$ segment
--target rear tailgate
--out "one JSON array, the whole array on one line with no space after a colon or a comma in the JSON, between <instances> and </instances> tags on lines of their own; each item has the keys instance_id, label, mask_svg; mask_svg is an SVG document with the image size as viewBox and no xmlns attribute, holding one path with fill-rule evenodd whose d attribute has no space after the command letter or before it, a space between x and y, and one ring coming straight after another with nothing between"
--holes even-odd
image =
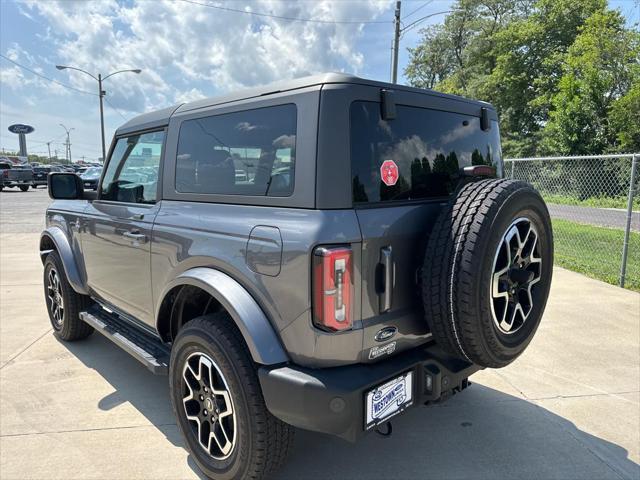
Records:
<instances>
[{"instance_id":1,"label":"rear tailgate","mask_svg":"<svg viewBox=\"0 0 640 480\"><path fill-rule=\"evenodd\" d=\"M8 170L7 169L6 179L11 182L16 183L31 183L33 179L33 172L31 168L27 168L19 166L15 166Z\"/></svg>"},{"instance_id":2,"label":"rear tailgate","mask_svg":"<svg viewBox=\"0 0 640 480\"><path fill-rule=\"evenodd\" d=\"M439 212L456 188L461 166L491 164L501 168L498 125L496 121L490 131L480 129L480 107L474 108L477 115L401 105L396 105L397 117L391 120L382 120L380 102L356 101L351 104L350 118L351 138L351 168L354 204L362 235L362 319L365 330L363 348L371 359L408 348L427 341L428 329L423 313L420 277L428 236ZM385 333L378 334L386 327L395 327L397 332L393 337L383 338Z\"/></svg>"},{"instance_id":3,"label":"rear tailgate","mask_svg":"<svg viewBox=\"0 0 640 480\"><path fill-rule=\"evenodd\" d=\"M399 332L390 340L395 340L396 344L393 348L399 351L426 340L419 338L429 333L423 315L419 278L427 237L426 232L427 226L432 225L440 209L438 204L417 205L358 209L356 211L363 239L362 248L362 314L364 333L363 349L370 352L369 356L374 357L378 351L371 348L384 345L384 339L376 339L376 334L385 327L395 327Z\"/></svg>"}]
</instances>

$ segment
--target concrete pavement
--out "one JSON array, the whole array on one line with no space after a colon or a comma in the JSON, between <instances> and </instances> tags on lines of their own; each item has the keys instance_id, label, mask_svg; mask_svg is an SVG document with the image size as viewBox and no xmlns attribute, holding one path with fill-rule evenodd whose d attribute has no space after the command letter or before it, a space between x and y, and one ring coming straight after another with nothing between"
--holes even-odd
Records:
<instances>
[{"instance_id":1,"label":"concrete pavement","mask_svg":"<svg viewBox=\"0 0 640 480\"><path fill-rule=\"evenodd\" d=\"M354 445L323 435L298 430L292 457L277 479L485 478L490 479L533 478L640 479L640 295L557 268L550 300L542 325L528 350L515 363L503 369L478 372L469 389L440 406L417 408L393 421L394 435L387 439L372 434ZM0 479L188 479L203 478L185 450L171 411L166 377L157 377L99 334L77 343L60 343L52 336L44 306L41 264L37 254L38 233L47 194L43 190L12 194L0 193ZM17 201L24 218L10 219Z\"/></svg>"}]
</instances>

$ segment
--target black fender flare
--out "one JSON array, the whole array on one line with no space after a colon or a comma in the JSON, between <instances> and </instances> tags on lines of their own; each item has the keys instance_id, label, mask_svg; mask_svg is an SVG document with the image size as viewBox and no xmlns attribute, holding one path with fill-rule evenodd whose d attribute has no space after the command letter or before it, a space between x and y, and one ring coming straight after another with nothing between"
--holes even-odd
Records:
<instances>
[{"instance_id":1,"label":"black fender flare","mask_svg":"<svg viewBox=\"0 0 640 480\"><path fill-rule=\"evenodd\" d=\"M242 335L255 362L264 365L273 365L288 362L289 358L282 346L281 342L268 318L250 293L239 283L227 274L215 269L207 267L197 267L187 270L179 275L165 287L157 303L155 315L157 332L159 332L160 308L167 294L176 287L183 285L195 286L207 292L220 303L231 316Z\"/></svg>"},{"instance_id":2,"label":"black fender flare","mask_svg":"<svg viewBox=\"0 0 640 480\"><path fill-rule=\"evenodd\" d=\"M79 269L74 256L72 248L67 237L61 228L52 225L43 231L40 238L40 254L43 264L46 257L53 249L49 248L43 248L47 243L52 242L61 259L68 282L77 293L85 295L89 294L84 276Z\"/></svg>"}]
</instances>

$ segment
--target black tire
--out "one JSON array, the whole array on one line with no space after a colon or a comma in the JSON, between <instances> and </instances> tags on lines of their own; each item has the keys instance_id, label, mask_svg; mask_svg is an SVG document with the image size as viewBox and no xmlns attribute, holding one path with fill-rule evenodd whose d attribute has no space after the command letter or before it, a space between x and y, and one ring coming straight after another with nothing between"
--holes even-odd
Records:
<instances>
[{"instance_id":1,"label":"black tire","mask_svg":"<svg viewBox=\"0 0 640 480\"><path fill-rule=\"evenodd\" d=\"M21 185L20 184L19 189L24 192L28 191L29 187L28 185Z\"/></svg>"},{"instance_id":2,"label":"black tire","mask_svg":"<svg viewBox=\"0 0 640 480\"><path fill-rule=\"evenodd\" d=\"M36 189L37 189L37 185L36 184L32 184L31 187L31 188Z\"/></svg>"},{"instance_id":3,"label":"black tire","mask_svg":"<svg viewBox=\"0 0 640 480\"><path fill-rule=\"evenodd\" d=\"M423 298L426 319L437 343L449 353L484 367L499 368L511 363L525 350L536 332L544 311L552 279L553 251L552 227L547 207L538 192L530 185L524 182L498 179L477 181L463 186L439 215L428 242L423 269Z\"/></svg>"},{"instance_id":4,"label":"black tire","mask_svg":"<svg viewBox=\"0 0 640 480\"><path fill-rule=\"evenodd\" d=\"M293 443L294 429L271 415L264 403L255 365L237 328L226 311L193 319L185 324L177 336L172 348L169 374L172 405L181 431L189 451L202 471L209 477L217 480L238 479L261 479L278 470L285 461ZM193 362L203 358L210 359L223 379L219 384L228 389L234 414L233 428L226 422L227 437L231 436L230 430L235 432L235 439L230 450L226 453L212 443L213 454L218 454L218 460L200 444L195 427L200 424L205 436L213 423L207 417L208 426L196 421L187 420L187 408L201 415L206 411L206 395L214 396L206 391L206 384L197 384L193 389L187 386L183 374L187 361L195 369ZM182 399L197 392L205 394L204 402L195 399L187 401L187 407ZM229 411L224 400L224 410ZM223 422L221 417L215 421Z\"/></svg>"},{"instance_id":5,"label":"black tire","mask_svg":"<svg viewBox=\"0 0 640 480\"><path fill-rule=\"evenodd\" d=\"M92 300L87 296L76 293L68 282L59 254L54 250L47 255L44 266L44 291L46 307L55 336L65 341L74 341L84 339L93 333L95 329L80 319L79 313L91 306ZM51 289L52 274L58 277L62 304L62 314L57 318L54 306L58 303L51 299L56 298Z\"/></svg>"}]
</instances>

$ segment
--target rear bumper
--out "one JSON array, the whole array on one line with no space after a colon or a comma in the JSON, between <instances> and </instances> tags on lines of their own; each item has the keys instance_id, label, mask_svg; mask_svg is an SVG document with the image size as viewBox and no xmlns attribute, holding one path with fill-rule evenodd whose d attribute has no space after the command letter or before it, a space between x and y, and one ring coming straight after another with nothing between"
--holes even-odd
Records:
<instances>
[{"instance_id":1,"label":"rear bumper","mask_svg":"<svg viewBox=\"0 0 640 480\"><path fill-rule=\"evenodd\" d=\"M435 347L419 347L374 364L361 364L321 369L313 369L290 365L282 367L260 367L259 378L267 407L272 414L286 423L300 428L334 435L353 442L367 432L365 428L365 395L372 388L409 371L414 372L413 393L414 402L411 407L425 403L441 401L462 390L468 385L467 378L481 368L448 356Z\"/></svg>"}]
</instances>

